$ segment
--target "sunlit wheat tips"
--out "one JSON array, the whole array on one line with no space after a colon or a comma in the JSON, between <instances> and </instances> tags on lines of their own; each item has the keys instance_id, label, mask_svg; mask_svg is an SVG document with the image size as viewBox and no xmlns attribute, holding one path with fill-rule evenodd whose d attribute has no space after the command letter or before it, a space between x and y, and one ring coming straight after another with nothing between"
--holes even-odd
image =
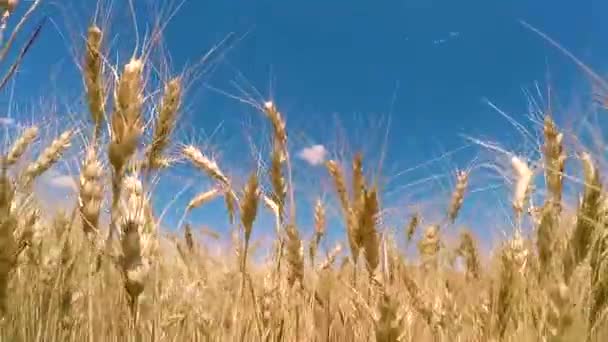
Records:
<instances>
[{"instance_id":1,"label":"sunlit wheat tips","mask_svg":"<svg viewBox=\"0 0 608 342\"><path fill-rule=\"evenodd\" d=\"M135 152L143 130L142 108L143 102L143 82L142 75L144 66L143 61L138 59L132 59L129 63L125 65L124 70L117 83L114 95L114 109L111 119L111 141L109 145L109 160L116 173L120 173Z\"/></svg>"},{"instance_id":2,"label":"sunlit wheat tips","mask_svg":"<svg viewBox=\"0 0 608 342\"><path fill-rule=\"evenodd\" d=\"M515 173L515 181L512 204L517 218L520 219L524 209L525 203L529 195L531 182L532 181L533 173L526 162L516 156L511 156L511 164Z\"/></svg>"},{"instance_id":3,"label":"sunlit wheat tips","mask_svg":"<svg viewBox=\"0 0 608 342\"><path fill-rule=\"evenodd\" d=\"M286 150L287 136L285 125L285 122L281 114L277 109L274 103L269 101L264 104L264 110L272 125L275 139L275 143L279 151L283 154Z\"/></svg>"}]
</instances>

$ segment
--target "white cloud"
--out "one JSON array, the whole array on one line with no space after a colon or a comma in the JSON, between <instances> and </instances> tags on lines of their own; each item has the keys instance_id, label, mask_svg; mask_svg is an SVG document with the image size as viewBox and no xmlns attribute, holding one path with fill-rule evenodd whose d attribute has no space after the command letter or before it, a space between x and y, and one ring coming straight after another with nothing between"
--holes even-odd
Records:
<instances>
[{"instance_id":1,"label":"white cloud","mask_svg":"<svg viewBox=\"0 0 608 342\"><path fill-rule=\"evenodd\" d=\"M0 126L12 126L15 124L15 120L13 118L7 117L0 117Z\"/></svg>"},{"instance_id":2,"label":"white cloud","mask_svg":"<svg viewBox=\"0 0 608 342\"><path fill-rule=\"evenodd\" d=\"M58 175L49 179L49 185L56 188L75 190L77 189L77 185L75 180L74 177L67 175Z\"/></svg>"},{"instance_id":3,"label":"white cloud","mask_svg":"<svg viewBox=\"0 0 608 342\"><path fill-rule=\"evenodd\" d=\"M325 160L326 155L327 151L323 145L314 145L309 147L303 148L298 154L299 158L314 166L322 164Z\"/></svg>"}]
</instances>

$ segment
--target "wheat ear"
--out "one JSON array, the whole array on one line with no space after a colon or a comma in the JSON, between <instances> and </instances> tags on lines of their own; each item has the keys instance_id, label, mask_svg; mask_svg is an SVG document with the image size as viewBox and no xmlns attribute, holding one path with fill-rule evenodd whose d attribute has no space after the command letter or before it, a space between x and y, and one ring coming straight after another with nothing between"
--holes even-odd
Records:
<instances>
[{"instance_id":1,"label":"wheat ear","mask_svg":"<svg viewBox=\"0 0 608 342\"><path fill-rule=\"evenodd\" d=\"M103 62L101 53L103 34L100 28L95 25L91 25L88 30L86 45L86 49L84 65L84 78L89 109L94 125L94 139L97 140L101 132L102 125L105 115L105 100L103 74Z\"/></svg>"},{"instance_id":2,"label":"wheat ear","mask_svg":"<svg viewBox=\"0 0 608 342\"><path fill-rule=\"evenodd\" d=\"M181 103L182 87L181 78L177 77L172 79L165 85L164 92L156 119L154 134L150 145L147 151L148 167L151 169L156 169L163 165L163 152L169 143L171 135L174 129L177 115Z\"/></svg>"},{"instance_id":3,"label":"wheat ear","mask_svg":"<svg viewBox=\"0 0 608 342\"><path fill-rule=\"evenodd\" d=\"M27 149L38 136L39 131L38 127L34 126L30 126L24 130L20 136L13 144L9 150L5 159L6 166L10 166L16 164L23 155Z\"/></svg>"},{"instance_id":4,"label":"wheat ear","mask_svg":"<svg viewBox=\"0 0 608 342\"><path fill-rule=\"evenodd\" d=\"M98 232L98 225L102 200L103 200L103 185L102 181L103 171L102 164L98 159L94 144L88 148L80 176L79 208L81 216L83 228L86 235L90 238Z\"/></svg>"},{"instance_id":5,"label":"wheat ear","mask_svg":"<svg viewBox=\"0 0 608 342\"><path fill-rule=\"evenodd\" d=\"M25 183L28 184L36 178L40 176L55 164L70 145L72 136L73 136L74 132L73 130L67 130L58 137L45 149L44 149L36 160L28 165L24 173Z\"/></svg>"}]
</instances>

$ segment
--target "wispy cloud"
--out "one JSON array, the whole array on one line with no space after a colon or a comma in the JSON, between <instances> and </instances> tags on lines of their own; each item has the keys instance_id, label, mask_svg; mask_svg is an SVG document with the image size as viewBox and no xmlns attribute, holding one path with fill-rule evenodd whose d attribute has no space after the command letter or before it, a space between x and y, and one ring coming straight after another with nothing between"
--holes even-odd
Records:
<instances>
[{"instance_id":1,"label":"wispy cloud","mask_svg":"<svg viewBox=\"0 0 608 342\"><path fill-rule=\"evenodd\" d=\"M319 144L304 148L297 154L299 158L305 161L309 164L314 166L322 164L325 160L327 153L327 151L323 145Z\"/></svg>"},{"instance_id":2,"label":"wispy cloud","mask_svg":"<svg viewBox=\"0 0 608 342\"><path fill-rule=\"evenodd\" d=\"M0 126L11 126L15 125L15 121L13 118L7 117L0 117Z\"/></svg>"},{"instance_id":3,"label":"wispy cloud","mask_svg":"<svg viewBox=\"0 0 608 342\"><path fill-rule=\"evenodd\" d=\"M460 37L460 32L456 31L453 31L449 32L447 37L442 38L433 40L433 44L435 45L439 45L444 44L452 40L457 39Z\"/></svg>"},{"instance_id":4,"label":"wispy cloud","mask_svg":"<svg viewBox=\"0 0 608 342\"><path fill-rule=\"evenodd\" d=\"M72 190L76 190L77 186L75 178L71 176L67 175L56 175L54 176L48 180L48 184L52 187L61 189Z\"/></svg>"}]
</instances>

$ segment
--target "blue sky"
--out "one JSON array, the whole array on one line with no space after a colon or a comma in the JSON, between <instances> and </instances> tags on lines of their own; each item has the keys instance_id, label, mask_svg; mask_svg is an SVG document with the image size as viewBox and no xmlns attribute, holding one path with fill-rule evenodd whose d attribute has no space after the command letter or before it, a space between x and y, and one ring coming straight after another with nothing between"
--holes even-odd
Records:
<instances>
[{"instance_id":1,"label":"blue sky","mask_svg":"<svg viewBox=\"0 0 608 342\"><path fill-rule=\"evenodd\" d=\"M380 158L385 135L388 130L386 157L382 171L393 190L386 201L397 207L408 205L408 199L433 192L440 202L449 187L449 179L443 178L415 187L400 187L433 174L445 174L469 165L480 149L476 147L469 148L396 178L391 177L402 171L465 145L464 134L497 141L516 150L527 149L517 131L483 101L486 97L524 124L527 104L523 89L534 89L536 81L544 93L549 80L555 95L554 102L561 122L572 122L577 114L568 111L579 96L587 96L585 79L570 61L517 22L523 19L547 33L601 73L608 59L608 26L605 21L608 3L600 0L566 1L539 0L483 1L395 0L223 1L187 0L169 24L165 36L173 70L181 71L187 63L192 64L213 45L232 32L236 38L214 71L195 83L189 91L179 131L181 140L210 143L222 165L229 171L242 176L255 165L251 155L250 142L267 148L267 129L260 115L221 92L242 95L234 84L251 92L254 86L264 98L274 98L287 119L294 151L316 144L323 144L332 156L341 151L348 153L361 149L374 168ZM77 30L85 27L96 2L79 0L45 4L39 14L47 13L55 25L47 26L40 40L27 58L15 84L18 94L14 101L14 107L26 108L26 119L31 120L42 114L34 113L50 84L55 87L57 101L75 106L80 84L67 45L79 38ZM327 188L324 171L297 160L302 202L310 202ZM116 2L112 29L120 46L128 46L133 33L131 22L121 0ZM484 191L464 207L466 217L486 223L496 215L494 210L479 210L492 196ZM216 221L221 205L217 203L192 219ZM141 29L150 11L147 1L136 1ZM166 182L158 188L165 196L174 193L175 186ZM308 205L302 204L300 216L308 226ZM191 169L173 175L192 176ZM205 185L195 184L192 191L205 189ZM180 217L176 207L169 216ZM483 227L474 227L483 234Z\"/></svg>"}]
</instances>

